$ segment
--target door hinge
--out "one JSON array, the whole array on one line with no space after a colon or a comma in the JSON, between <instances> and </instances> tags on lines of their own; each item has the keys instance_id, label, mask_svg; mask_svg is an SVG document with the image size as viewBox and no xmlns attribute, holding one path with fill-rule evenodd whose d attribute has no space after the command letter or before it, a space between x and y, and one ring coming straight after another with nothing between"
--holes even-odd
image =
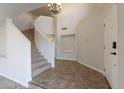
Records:
<instances>
[{"instance_id":1,"label":"door hinge","mask_svg":"<svg viewBox=\"0 0 124 93\"><path fill-rule=\"evenodd\" d=\"M105 67L104 69L104 73L106 71Z\"/></svg>"},{"instance_id":2,"label":"door hinge","mask_svg":"<svg viewBox=\"0 0 124 93\"><path fill-rule=\"evenodd\" d=\"M104 48L105 49L106 49L105 45Z\"/></svg>"},{"instance_id":3,"label":"door hinge","mask_svg":"<svg viewBox=\"0 0 124 93\"><path fill-rule=\"evenodd\" d=\"M106 26L104 22L104 28Z\"/></svg>"},{"instance_id":4,"label":"door hinge","mask_svg":"<svg viewBox=\"0 0 124 93\"><path fill-rule=\"evenodd\" d=\"M118 64L114 64L115 68L117 65Z\"/></svg>"}]
</instances>

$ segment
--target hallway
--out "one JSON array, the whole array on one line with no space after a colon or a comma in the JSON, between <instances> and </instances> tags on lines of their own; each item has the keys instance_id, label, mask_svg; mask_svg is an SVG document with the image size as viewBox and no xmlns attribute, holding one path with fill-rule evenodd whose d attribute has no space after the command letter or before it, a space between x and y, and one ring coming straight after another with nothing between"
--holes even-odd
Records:
<instances>
[{"instance_id":1,"label":"hallway","mask_svg":"<svg viewBox=\"0 0 124 93\"><path fill-rule=\"evenodd\" d=\"M47 89L106 89L110 88L110 87L107 82L105 78L102 74L91 69L74 61L57 60L56 61L56 67L50 70L46 71L43 73L34 77L31 83L40 87Z\"/></svg>"}]
</instances>

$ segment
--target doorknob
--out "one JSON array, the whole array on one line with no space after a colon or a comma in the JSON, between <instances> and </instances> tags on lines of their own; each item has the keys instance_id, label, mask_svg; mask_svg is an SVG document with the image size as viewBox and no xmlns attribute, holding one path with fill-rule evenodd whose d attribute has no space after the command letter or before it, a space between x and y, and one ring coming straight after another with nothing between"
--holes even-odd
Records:
<instances>
[{"instance_id":1,"label":"doorknob","mask_svg":"<svg viewBox=\"0 0 124 93\"><path fill-rule=\"evenodd\" d=\"M112 52L109 54L116 55L116 52Z\"/></svg>"}]
</instances>

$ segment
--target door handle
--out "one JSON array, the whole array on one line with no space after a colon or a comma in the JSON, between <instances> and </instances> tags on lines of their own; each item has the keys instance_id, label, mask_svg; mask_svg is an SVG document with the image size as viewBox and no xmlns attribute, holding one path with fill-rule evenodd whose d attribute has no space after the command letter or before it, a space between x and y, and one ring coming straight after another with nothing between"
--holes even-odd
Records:
<instances>
[{"instance_id":1,"label":"door handle","mask_svg":"<svg viewBox=\"0 0 124 93\"><path fill-rule=\"evenodd\" d=\"M112 52L109 54L116 55L116 52Z\"/></svg>"}]
</instances>

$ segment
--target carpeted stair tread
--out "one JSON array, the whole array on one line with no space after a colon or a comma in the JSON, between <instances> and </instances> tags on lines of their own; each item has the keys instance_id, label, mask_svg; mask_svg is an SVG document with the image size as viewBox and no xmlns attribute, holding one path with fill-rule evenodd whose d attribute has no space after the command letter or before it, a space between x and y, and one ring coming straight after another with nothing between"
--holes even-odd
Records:
<instances>
[{"instance_id":1,"label":"carpeted stair tread","mask_svg":"<svg viewBox=\"0 0 124 93\"><path fill-rule=\"evenodd\" d=\"M39 62L33 62L32 65L32 70L40 66L42 66L48 63L46 62L48 61L41 61Z\"/></svg>"},{"instance_id":2,"label":"carpeted stair tread","mask_svg":"<svg viewBox=\"0 0 124 93\"><path fill-rule=\"evenodd\" d=\"M43 57L34 57L33 59L32 57L32 62L43 61L48 61Z\"/></svg>"},{"instance_id":3,"label":"carpeted stair tread","mask_svg":"<svg viewBox=\"0 0 124 93\"><path fill-rule=\"evenodd\" d=\"M32 76L35 76L45 71L46 70L50 69L51 68L51 64L47 62L47 58L46 60L42 54L41 56L41 54L36 47L34 40L34 29L29 29L21 32L31 41L31 53L32 67Z\"/></svg>"},{"instance_id":4,"label":"carpeted stair tread","mask_svg":"<svg viewBox=\"0 0 124 93\"><path fill-rule=\"evenodd\" d=\"M33 77L39 74L40 74L45 71L50 69L51 68L51 64L47 63L47 64L36 68L33 70L32 75Z\"/></svg>"}]
</instances>

